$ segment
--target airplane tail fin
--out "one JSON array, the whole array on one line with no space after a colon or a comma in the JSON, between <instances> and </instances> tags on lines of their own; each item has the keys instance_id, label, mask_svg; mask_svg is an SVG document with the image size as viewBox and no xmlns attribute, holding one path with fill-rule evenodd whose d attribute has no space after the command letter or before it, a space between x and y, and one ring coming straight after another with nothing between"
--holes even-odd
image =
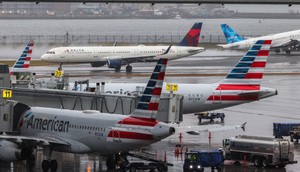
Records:
<instances>
[{"instance_id":1,"label":"airplane tail fin","mask_svg":"<svg viewBox=\"0 0 300 172\"><path fill-rule=\"evenodd\" d=\"M185 36L182 40L177 46L191 46L196 47L198 46L199 38L201 30L202 24L201 22L198 22L193 25L193 26Z\"/></svg>"},{"instance_id":2,"label":"airplane tail fin","mask_svg":"<svg viewBox=\"0 0 300 172\"><path fill-rule=\"evenodd\" d=\"M230 43L228 44L238 42L244 40L244 38L243 38L232 29L229 25L225 24L221 24L221 28L225 36L227 43Z\"/></svg>"},{"instance_id":3,"label":"airplane tail fin","mask_svg":"<svg viewBox=\"0 0 300 172\"><path fill-rule=\"evenodd\" d=\"M239 126L241 127L243 131L245 131L245 127L247 123L248 122L245 122L241 125Z\"/></svg>"},{"instance_id":4,"label":"airplane tail fin","mask_svg":"<svg viewBox=\"0 0 300 172\"><path fill-rule=\"evenodd\" d=\"M222 81L221 80L216 90L217 92L213 93L219 94L222 90L222 95L213 95L209 97L209 100L240 100L244 98L252 98L253 100L257 99L257 94L251 94L252 92L256 92L260 90L260 87L265 68L271 45L272 40L258 40L248 51L233 68ZM236 95L231 95L232 91L246 91L242 94L248 93L248 96Z\"/></svg>"},{"instance_id":5,"label":"airplane tail fin","mask_svg":"<svg viewBox=\"0 0 300 172\"><path fill-rule=\"evenodd\" d=\"M34 44L32 40L26 45L26 46L22 53L15 63L12 68L29 68L32 52L32 49Z\"/></svg>"},{"instance_id":6,"label":"airplane tail fin","mask_svg":"<svg viewBox=\"0 0 300 172\"><path fill-rule=\"evenodd\" d=\"M160 97L166 69L167 61L169 60L162 58L160 58L157 63L151 76L140 100L137 107L130 116L135 117L154 120L156 119L157 112L159 104Z\"/></svg>"}]
</instances>

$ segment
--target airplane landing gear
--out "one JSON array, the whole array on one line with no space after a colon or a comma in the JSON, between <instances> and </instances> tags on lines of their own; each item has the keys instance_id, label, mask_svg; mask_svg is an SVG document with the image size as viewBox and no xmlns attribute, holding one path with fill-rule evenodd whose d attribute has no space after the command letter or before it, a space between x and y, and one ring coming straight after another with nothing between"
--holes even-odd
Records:
<instances>
[{"instance_id":1,"label":"airplane landing gear","mask_svg":"<svg viewBox=\"0 0 300 172\"><path fill-rule=\"evenodd\" d=\"M126 67L126 71L127 73L131 73L132 71L132 66L129 65L129 63Z\"/></svg>"},{"instance_id":2,"label":"airplane landing gear","mask_svg":"<svg viewBox=\"0 0 300 172\"><path fill-rule=\"evenodd\" d=\"M280 49L275 49L276 54L277 53L280 53Z\"/></svg>"},{"instance_id":3,"label":"airplane landing gear","mask_svg":"<svg viewBox=\"0 0 300 172\"><path fill-rule=\"evenodd\" d=\"M115 72L120 72L121 66L117 66L116 68L115 66Z\"/></svg>"},{"instance_id":4,"label":"airplane landing gear","mask_svg":"<svg viewBox=\"0 0 300 172\"><path fill-rule=\"evenodd\" d=\"M62 68L62 63L59 63L58 71L59 69L61 72Z\"/></svg>"},{"instance_id":5,"label":"airplane landing gear","mask_svg":"<svg viewBox=\"0 0 300 172\"><path fill-rule=\"evenodd\" d=\"M286 50L286 52L285 50L286 54L290 54L291 52L291 50Z\"/></svg>"},{"instance_id":6,"label":"airplane landing gear","mask_svg":"<svg viewBox=\"0 0 300 172\"><path fill-rule=\"evenodd\" d=\"M50 160L51 158L52 149L49 147L44 147L43 152L45 158L46 156L46 159L42 161L42 166L41 164L43 172L48 172L49 170L49 168L51 172L56 172L58 168L58 164L56 160Z\"/></svg>"}]
</instances>

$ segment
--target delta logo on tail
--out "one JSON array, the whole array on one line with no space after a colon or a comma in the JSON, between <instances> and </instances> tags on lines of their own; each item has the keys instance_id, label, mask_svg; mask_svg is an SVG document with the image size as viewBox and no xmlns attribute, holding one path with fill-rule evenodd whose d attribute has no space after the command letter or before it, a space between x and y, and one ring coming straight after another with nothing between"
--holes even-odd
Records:
<instances>
[{"instance_id":1,"label":"delta logo on tail","mask_svg":"<svg viewBox=\"0 0 300 172\"><path fill-rule=\"evenodd\" d=\"M183 40L177 45L180 46L187 46L196 47L198 46L199 38L201 32L202 24L201 22L198 22L193 25L193 26L185 36Z\"/></svg>"},{"instance_id":2,"label":"delta logo on tail","mask_svg":"<svg viewBox=\"0 0 300 172\"><path fill-rule=\"evenodd\" d=\"M238 42L244 40L244 38L243 38L232 29L229 25L225 24L221 24L221 28L225 36L226 40L228 44Z\"/></svg>"},{"instance_id":3,"label":"delta logo on tail","mask_svg":"<svg viewBox=\"0 0 300 172\"><path fill-rule=\"evenodd\" d=\"M254 45L240 60L232 70L228 74L225 79L223 79L215 90L212 95L209 96L208 101L251 101L258 100L259 96L260 85L262 80L263 75L272 41L270 40L258 40ZM222 91L222 94L219 93Z\"/></svg>"},{"instance_id":4,"label":"delta logo on tail","mask_svg":"<svg viewBox=\"0 0 300 172\"><path fill-rule=\"evenodd\" d=\"M29 68L32 52L32 49L34 45L33 41L30 41L26 46L22 53L18 59L15 63L12 68L14 69L23 68Z\"/></svg>"}]
</instances>

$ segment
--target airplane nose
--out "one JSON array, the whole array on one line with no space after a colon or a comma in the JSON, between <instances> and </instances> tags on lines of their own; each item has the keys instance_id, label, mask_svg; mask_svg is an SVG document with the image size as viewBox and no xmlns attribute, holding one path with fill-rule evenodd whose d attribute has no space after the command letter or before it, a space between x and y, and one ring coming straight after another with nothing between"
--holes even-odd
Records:
<instances>
[{"instance_id":1,"label":"airplane nose","mask_svg":"<svg viewBox=\"0 0 300 172\"><path fill-rule=\"evenodd\" d=\"M45 54L40 57L42 59L40 60L47 61L48 60L48 56Z\"/></svg>"}]
</instances>

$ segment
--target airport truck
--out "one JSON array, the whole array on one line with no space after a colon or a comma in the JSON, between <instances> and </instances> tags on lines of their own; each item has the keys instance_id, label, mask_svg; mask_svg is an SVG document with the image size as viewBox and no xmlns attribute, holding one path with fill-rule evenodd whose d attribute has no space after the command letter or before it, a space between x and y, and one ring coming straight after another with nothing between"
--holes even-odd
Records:
<instances>
[{"instance_id":1,"label":"airport truck","mask_svg":"<svg viewBox=\"0 0 300 172\"><path fill-rule=\"evenodd\" d=\"M204 171L204 167L211 167L212 170L217 169L218 171L221 170L222 165L223 167L224 158L222 150L197 150L195 151L186 152L185 154L185 158L183 167L183 171L186 172L202 172Z\"/></svg>"},{"instance_id":2,"label":"airport truck","mask_svg":"<svg viewBox=\"0 0 300 172\"><path fill-rule=\"evenodd\" d=\"M273 134L275 137L276 138L282 138L284 136L290 136L291 143L292 142L294 141L298 142L300 138L300 123L273 123Z\"/></svg>"},{"instance_id":3,"label":"airport truck","mask_svg":"<svg viewBox=\"0 0 300 172\"><path fill-rule=\"evenodd\" d=\"M266 168L269 166L276 166L279 168L284 168L288 164L297 163L297 161L294 161L294 144L287 139L266 137L240 135L235 137L226 139L223 140L223 148L225 160L231 160L240 161L240 160L253 162L256 167L262 167Z\"/></svg>"}]
</instances>

